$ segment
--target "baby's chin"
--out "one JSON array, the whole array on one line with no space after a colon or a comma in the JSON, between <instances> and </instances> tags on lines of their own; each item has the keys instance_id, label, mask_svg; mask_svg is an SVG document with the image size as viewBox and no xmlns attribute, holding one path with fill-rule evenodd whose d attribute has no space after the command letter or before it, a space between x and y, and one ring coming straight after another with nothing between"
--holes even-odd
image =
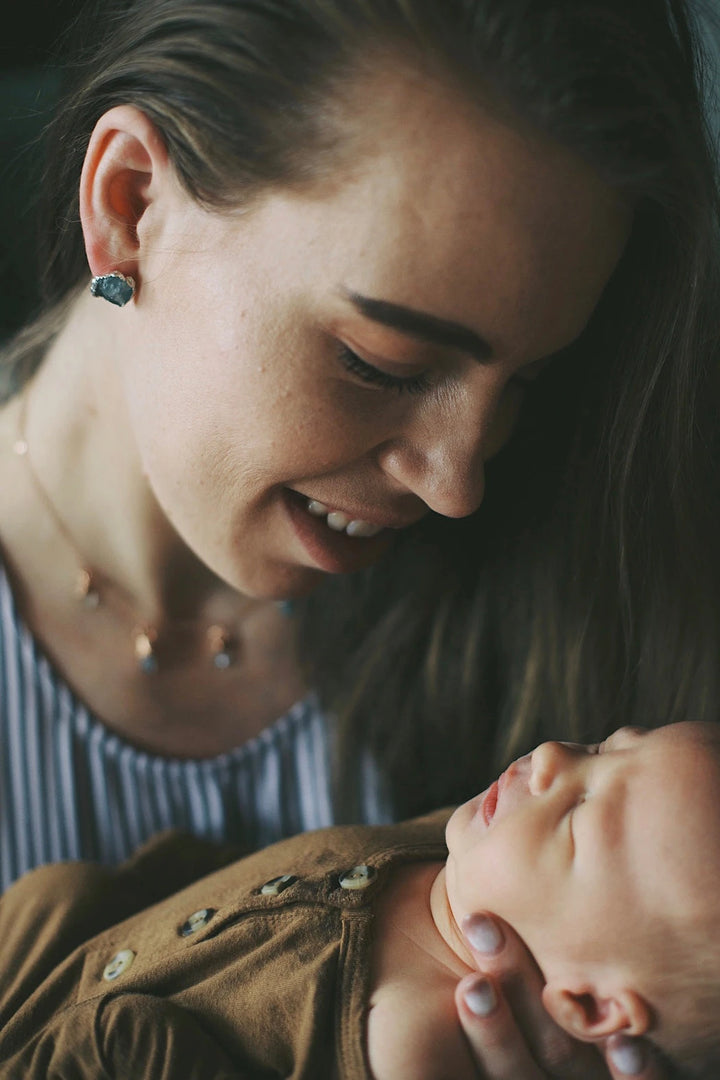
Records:
<instances>
[{"instance_id":1,"label":"baby's chin","mask_svg":"<svg viewBox=\"0 0 720 1080\"><path fill-rule=\"evenodd\" d=\"M446 845L451 852L453 847L461 842L462 834L467 827L472 825L478 815L481 811L484 799L489 789L485 790L457 807L453 812L448 820L445 831Z\"/></svg>"}]
</instances>

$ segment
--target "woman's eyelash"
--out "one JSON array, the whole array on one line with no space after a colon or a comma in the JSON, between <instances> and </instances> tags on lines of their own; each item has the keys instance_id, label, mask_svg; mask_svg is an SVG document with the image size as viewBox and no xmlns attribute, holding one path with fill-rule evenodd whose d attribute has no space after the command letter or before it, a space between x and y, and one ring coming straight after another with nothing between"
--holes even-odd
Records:
<instances>
[{"instance_id":1,"label":"woman's eyelash","mask_svg":"<svg viewBox=\"0 0 720 1080\"><path fill-rule=\"evenodd\" d=\"M401 377L389 374L361 359L358 355L345 345L341 343L338 350L339 359L347 371L364 381L386 389L398 392L420 393L428 389L430 385L430 381L426 375L422 374L409 377Z\"/></svg>"}]
</instances>

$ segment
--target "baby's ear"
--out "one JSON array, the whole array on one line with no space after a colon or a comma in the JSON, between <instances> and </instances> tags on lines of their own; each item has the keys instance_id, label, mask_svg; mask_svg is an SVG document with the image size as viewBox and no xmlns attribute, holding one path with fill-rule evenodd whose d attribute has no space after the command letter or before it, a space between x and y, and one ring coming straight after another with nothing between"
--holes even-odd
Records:
<instances>
[{"instance_id":1,"label":"baby's ear","mask_svg":"<svg viewBox=\"0 0 720 1080\"><path fill-rule=\"evenodd\" d=\"M575 1038L586 1041L597 1041L619 1033L630 1036L643 1036L651 1026L651 1009L640 994L631 988L622 987L609 993L601 993L588 979L581 983L573 986L559 981L550 982L544 987L542 997L544 1006L557 1024Z\"/></svg>"}]
</instances>

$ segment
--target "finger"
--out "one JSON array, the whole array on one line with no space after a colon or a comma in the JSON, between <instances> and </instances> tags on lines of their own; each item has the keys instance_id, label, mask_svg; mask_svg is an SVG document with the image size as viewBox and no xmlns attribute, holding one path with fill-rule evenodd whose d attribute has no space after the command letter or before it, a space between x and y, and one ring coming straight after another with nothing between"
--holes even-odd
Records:
<instances>
[{"instance_id":1,"label":"finger","mask_svg":"<svg viewBox=\"0 0 720 1080\"><path fill-rule=\"evenodd\" d=\"M483 1076L491 1080L547 1080L546 1075L535 1062L524 1040L518 1031L517 1024L508 1005L490 979L472 974L461 980L456 988L455 997L459 1018L465 1035L470 1045L471 1053Z\"/></svg>"},{"instance_id":2,"label":"finger","mask_svg":"<svg viewBox=\"0 0 720 1080\"><path fill-rule=\"evenodd\" d=\"M608 1071L599 1053L590 1045L576 1041L554 1022L542 1004L543 976L526 947L511 927L496 917L484 913L466 917L462 929L480 972L493 980L503 996L515 1023L515 1044L526 1044L526 1052L544 1069L543 1076L552 1076L554 1080L608 1080Z\"/></svg>"},{"instance_id":3,"label":"finger","mask_svg":"<svg viewBox=\"0 0 720 1080\"><path fill-rule=\"evenodd\" d=\"M667 1074L660 1063L653 1059L648 1047L644 1040L621 1035L616 1035L607 1040L605 1049L608 1066L613 1080L666 1080Z\"/></svg>"},{"instance_id":4,"label":"finger","mask_svg":"<svg viewBox=\"0 0 720 1080\"><path fill-rule=\"evenodd\" d=\"M496 982L500 982L506 995L514 998L523 1015L517 1019L527 1019L531 1027L538 1026L549 1019L541 1000L544 979L534 959L512 928L496 917L483 913L468 916L463 920L462 931L479 969L484 974L493 976Z\"/></svg>"}]
</instances>

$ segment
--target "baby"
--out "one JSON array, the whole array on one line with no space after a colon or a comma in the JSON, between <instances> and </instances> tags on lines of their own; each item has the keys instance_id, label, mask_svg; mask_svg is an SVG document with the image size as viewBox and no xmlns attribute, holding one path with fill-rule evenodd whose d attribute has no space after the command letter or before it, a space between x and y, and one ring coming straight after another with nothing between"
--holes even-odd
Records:
<instances>
[{"instance_id":1,"label":"baby","mask_svg":"<svg viewBox=\"0 0 720 1080\"><path fill-rule=\"evenodd\" d=\"M457 1019L453 993L459 979L475 968L459 928L467 914L489 910L513 926L533 952L545 979L543 1002L557 1023L579 1039L598 1042L617 1032L648 1037L684 1077L720 1076L720 725L683 723L652 730L621 729L599 746L546 743L511 765L486 792L462 806L397 826L332 828L296 837L234 862L234 853L174 832L156 839L116 870L82 862L44 866L25 875L0 898L0 1075L4 1080L64 1077L242 1078L289 1077L310 1080L475 1080L476 1070Z\"/></svg>"}]
</instances>

